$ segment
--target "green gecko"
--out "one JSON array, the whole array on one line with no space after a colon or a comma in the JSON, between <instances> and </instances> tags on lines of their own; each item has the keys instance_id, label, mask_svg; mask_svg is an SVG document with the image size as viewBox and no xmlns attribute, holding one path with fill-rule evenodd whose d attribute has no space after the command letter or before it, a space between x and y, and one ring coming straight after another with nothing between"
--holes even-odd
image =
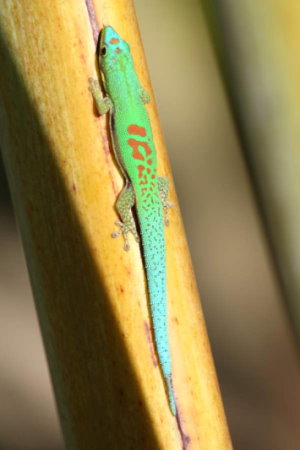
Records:
<instances>
[{"instance_id":1,"label":"green gecko","mask_svg":"<svg viewBox=\"0 0 300 450\"><path fill-rule=\"evenodd\" d=\"M167 201L169 186L167 178L157 176L157 159L149 117L145 105L150 102L150 95L141 85L136 73L133 60L128 43L119 36L111 26L105 26L101 33L99 52L99 64L103 77L104 86L107 96L103 98L100 86L98 81L90 79L90 90L93 96L100 114L110 113L110 129L115 157L125 180L125 185L116 203L116 207L121 220L115 223L121 228L111 235L116 237L123 233L125 242L125 250L129 250L128 233L132 233L138 243L141 237L150 303L150 307L155 343L161 368L166 385L171 412L176 416L176 407L172 379L172 370L168 335L167 314L166 269L166 254L164 224L168 225L168 208L172 205ZM132 210L135 206L139 224L138 232Z\"/></svg>"}]
</instances>

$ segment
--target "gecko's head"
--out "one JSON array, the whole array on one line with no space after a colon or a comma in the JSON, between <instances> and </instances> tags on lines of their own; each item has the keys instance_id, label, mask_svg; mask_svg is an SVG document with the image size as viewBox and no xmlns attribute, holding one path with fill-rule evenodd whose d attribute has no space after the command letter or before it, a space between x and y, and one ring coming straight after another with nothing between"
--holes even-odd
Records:
<instances>
[{"instance_id":1,"label":"gecko's head","mask_svg":"<svg viewBox=\"0 0 300 450\"><path fill-rule=\"evenodd\" d=\"M112 27L107 26L102 30L100 39L99 50L99 61L100 65L103 69L117 65L121 60L126 60L130 55L130 49L129 44L120 37Z\"/></svg>"}]
</instances>

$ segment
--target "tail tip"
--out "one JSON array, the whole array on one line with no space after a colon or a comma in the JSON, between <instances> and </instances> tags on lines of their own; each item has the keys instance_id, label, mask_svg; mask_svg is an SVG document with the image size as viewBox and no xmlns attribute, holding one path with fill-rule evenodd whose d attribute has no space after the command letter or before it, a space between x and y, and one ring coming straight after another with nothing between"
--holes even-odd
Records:
<instances>
[{"instance_id":1,"label":"tail tip","mask_svg":"<svg viewBox=\"0 0 300 450\"><path fill-rule=\"evenodd\" d=\"M175 402L174 395L170 398L169 396L169 400L171 412L175 417L177 414L176 404Z\"/></svg>"},{"instance_id":2,"label":"tail tip","mask_svg":"<svg viewBox=\"0 0 300 450\"><path fill-rule=\"evenodd\" d=\"M173 415L176 416L177 412L177 411L174 392L172 380L172 376L170 375L166 377L166 381L168 394L168 397L170 409Z\"/></svg>"}]
</instances>

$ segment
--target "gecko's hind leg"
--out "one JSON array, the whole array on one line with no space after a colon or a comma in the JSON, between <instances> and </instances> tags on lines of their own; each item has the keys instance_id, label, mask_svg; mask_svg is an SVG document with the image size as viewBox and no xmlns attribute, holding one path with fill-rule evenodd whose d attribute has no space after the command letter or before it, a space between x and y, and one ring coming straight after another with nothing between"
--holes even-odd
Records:
<instances>
[{"instance_id":1,"label":"gecko's hind leg","mask_svg":"<svg viewBox=\"0 0 300 450\"><path fill-rule=\"evenodd\" d=\"M168 201L169 187L169 181L167 178L163 177L158 177L158 187L161 200L165 216L165 225L168 226L169 224L169 220L168 216L169 212L169 208L174 206L174 204Z\"/></svg>"},{"instance_id":2,"label":"gecko's hind leg","mask_svg":"<svg viewBox=\"0 0 300 450\"><path fill-rule=\"evenodd\" d=\"M139 242L139 237L137 231L135 221L132 212L132 208L135 203L135 197L134 192L132 186L127 185L120 194L116 204L116 208L119 214L121 220L114 223L120 227L120 229L112 234L112 237L115 238L123 233L125 242L124 248L127 252L129 250L128 235L129 231L133 234L136 241Z\"/></svg>"}]
</instances>

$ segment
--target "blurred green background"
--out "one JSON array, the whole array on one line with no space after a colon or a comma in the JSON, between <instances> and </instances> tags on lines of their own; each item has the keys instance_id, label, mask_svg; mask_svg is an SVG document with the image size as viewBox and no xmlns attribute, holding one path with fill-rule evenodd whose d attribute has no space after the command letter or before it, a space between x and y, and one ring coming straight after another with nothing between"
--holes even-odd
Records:
<instances>
[{"instance_id":1,"label":"blurred green background","mask_svg":"<svg viewBox=\"0 0 300 450\"><path fill-rule=\"evenodd\" d=\"M241 149L245 136L237 132L240 128L228 99L201 4L200 0L151 0L136 0L135 4L160 117L172 167L196 274L234 448L238 450L299 450L300 434L300 374L298 356L274 267ZM20 241L14 220L3 170L1 166L0 174L0 368L0 450L60 450L63 446L39 330ZM245 30L250 44L258 32L249 22L242 22L247 16L248 0L244 4L244 16L232 16L232 23ZM236 11L237 1L213 2L221 13ZM232 49L244 68L243 48L237 39ZM269 86L260 84L260 93L265 93ZM261 111L257 106L257 115L261 118ZM251 93L245 99L251 103Z\"/></svg>"}]
</instances>

